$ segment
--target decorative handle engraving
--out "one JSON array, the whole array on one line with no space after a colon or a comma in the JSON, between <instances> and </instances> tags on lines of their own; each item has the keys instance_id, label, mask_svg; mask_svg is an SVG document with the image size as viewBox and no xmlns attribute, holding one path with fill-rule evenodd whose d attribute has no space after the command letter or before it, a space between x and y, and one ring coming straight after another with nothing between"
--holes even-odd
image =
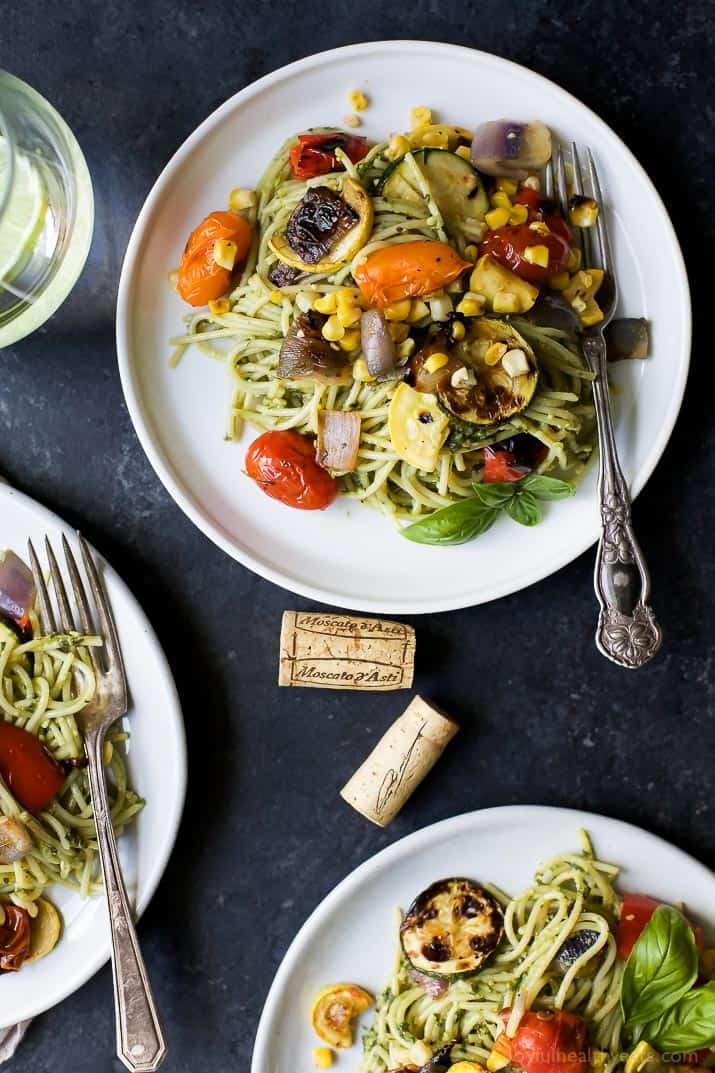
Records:
<instances>
[{"instance_id":1,"label":"decorative handle engraving","mask_svg":"<svg viewBox=\"0 0 715 1073\"><path fill-rule=\"evenodd\" d=\"M162 1063L166 1054L166 1047L132 919L121 871L116 842L108 805L102 758L104 735L101 729L88 737L87 746L89 776L97 833L98 848L110 916L118 1056L128 1069L137 1073L153 1073Z\"/></svg>"}]
</instances>

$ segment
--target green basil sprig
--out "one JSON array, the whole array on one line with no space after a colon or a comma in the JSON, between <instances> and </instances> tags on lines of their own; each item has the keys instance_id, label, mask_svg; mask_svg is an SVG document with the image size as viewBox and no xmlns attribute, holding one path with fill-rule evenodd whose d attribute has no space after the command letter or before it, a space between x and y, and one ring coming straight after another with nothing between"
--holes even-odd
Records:
<instances>
[{"instance_id":1,"label":"green basil sprig","mask_svg":"<svg viewBox=\"0 0 715 1073\"><path fill-rule=\"evenodd\" d=\"M486 532L493 524L500 512L505 511L515 522L531 527L541 520L540 500L559 500L575 495L575 486L570 482L538 474L531 474L516 482L473 483L473 496L441 509L401 530L401 535L416 543L446 546L462 544Z\"/></svg>"},{"instance_id":2,"label":"green basil sprig","mask_svg":"<svg viewBox=\"0 0 715 1073\"><path fill-rule=\"evenodd\" d=\"M645 1026L642 1035L662 1052L686 1052L715 1046L715 980L705 985L691 990L661 1016L654 1024Z\"/></svg>"}]
</instances>

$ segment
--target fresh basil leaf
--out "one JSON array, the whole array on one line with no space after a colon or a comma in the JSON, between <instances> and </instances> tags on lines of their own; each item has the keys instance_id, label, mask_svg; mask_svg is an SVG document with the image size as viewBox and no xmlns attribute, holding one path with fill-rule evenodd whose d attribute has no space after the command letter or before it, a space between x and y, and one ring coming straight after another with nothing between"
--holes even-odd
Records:
<instances>
[{"instance_id":1,"label":"fresh basil leaf","mask_svg":"<svg viewBox=\"0 0 715 1073\"><path fill-rule=\"evenodd\" d=\"M568 498L575 494L576 489L573 483L556 478L540 474L532 474L523 478L520 484L522 488L530 492L540 500L558 500Z\"/></svg>"},{"instance_id":2,"label":"fresh basil leaf","mask_svg":"<svg viewBox=\"0 0 715 1073\"><path fill-rule=\"evenodd\" d=\"M494 522L498 514L498 510L486 507L475 497L445 507L401 530L401 535L415 543L445 546L462 544L484 533Z\"/></svg>"},{"instance_id":3,"label":"fresh basil leaf","mask_svg":"<svg viewBox=\"0 0 715 1073\"><path fill-rule=\"evenodd\" d=\"M644 1026L641 1036L662 1052L687 1052L715 1046L715 980L704 986L689 991L657 1020Z\"/></svg>"},{"instance_id":4,"label":"fresh basil leaf","mask_svg":"<svg viewBox=\"0 0 715 1073\"><path fill-rule=\"evenodd\" d=\"M514 521L526 526L534 526L541 520L541 510L535 497L531 492L519 490L519 493L504 506L509 515Z\"/></svg>"},{"instance_id":5,"label":"fresh basil leaf","mask_svg":"<svg viewBox=\"0 0 715 1073\"><path fill-rule=\"evenodd\" d=\"M516 492L515 484L512 482L491 482L483 483L473 483L473 487L475 494L486 507L497 509L505 506L514 496Z\"/></svg>"},{"instance_id":6,"label":"fresh basil leaf","mask_svg":"<svg viewBox=\"0 0 715 1073\"><path fill-rule=\"evenodd\" d=\"M639 937L627 961L622 981L621 1002L626 1026L654 1021L675 1005L692 986L698 975L698 957L692 928L682 913L670 906L660 905L655 911Z\"/></svg>"}]
</instances>

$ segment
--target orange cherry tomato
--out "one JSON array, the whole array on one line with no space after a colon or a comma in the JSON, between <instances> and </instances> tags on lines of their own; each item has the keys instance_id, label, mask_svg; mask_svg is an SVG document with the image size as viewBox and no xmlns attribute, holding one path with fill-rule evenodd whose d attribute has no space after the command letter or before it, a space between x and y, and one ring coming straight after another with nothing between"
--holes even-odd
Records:
<instances>
[{"instance_id":1,"label":"orange cherry tomato","mask_svg":"<svg viewBox=\"0 0 715 1073\"><path fill-rule=\"evenodd\" d=\"M237 266L247 255L252 241L252 228L248 221L236 213L228 211L216 211L209 214L190 235L183 254L178 277L178 291L182 298L193 306L201 306L226 294L231 284L232 272L216 263L213 256L214 243L220 239L233 241L237 247Z\"/></svg>"},{"instance_id":2,"label":"orange cherry tomato","mask_svg":"<svg viewBox=\"0 0 715 1073\"><path fill-rule=\"evenodd\" d=\"M66 776L62 767L51 755L36 736L20 727L6 723L0 723L0 774L11 792L22 807L33 813L42 812L59 792L64 784Z\"/></svg>"},{"instance_id":3,"label":"orange cherry tomato","mask_svg":"<svg viewBox=\"0 0 715 1073\"><path fill-rule=\"evenodd\" d=\"M246 456L246 469L248 476L255 480L266 494L289 506L304 510L323 509L331 504L338 494L338 482L316 462L314 446L308 438L293 430L267 432L258 437L249 447Z\"/></svg>"},{"instance_id":4,"label":"orange cherry tomato","mask_svg":"<svg viewBox=\"0 0 715 1073\"><path fill-rule=\"evenodd\" d=\"M464 261L451 246L437 240L417 240L379 248L356 266L354 277L363 295L373 306L384 307L406 298L431 294L453 281L466 269L472 267L471 262Z\"/></svg>"},{"instance_id":5,"label":"orange cherry tomato","mask_svg":"<svg viewBox=\"0 0 715 1073\"><path fill-rule=\"evenodd\" d=\"M28 910L5 902L3 905L5 920L0 927L0 971L18 971L30 953L31 936Z\"/></svg>"}]
</instances>

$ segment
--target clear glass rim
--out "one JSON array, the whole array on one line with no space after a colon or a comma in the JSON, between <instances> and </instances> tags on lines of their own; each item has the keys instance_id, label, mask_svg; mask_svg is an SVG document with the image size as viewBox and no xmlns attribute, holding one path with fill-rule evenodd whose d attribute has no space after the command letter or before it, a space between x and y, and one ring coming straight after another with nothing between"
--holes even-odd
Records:
<instances>
[{"instance_id":1,"label":"clear glass rim","mask_svg":"<svg viewBox=\"0 0 715 1073\"><path fill-rule=\"evenodd\" d=\"M0 183L0 221L1 223L3 214L9 200L13 184L15 168L15 141L12 128L0 101L0 136L4 137L9 150L9 165L4 182Z\"/></svg>"}]
</instances>

